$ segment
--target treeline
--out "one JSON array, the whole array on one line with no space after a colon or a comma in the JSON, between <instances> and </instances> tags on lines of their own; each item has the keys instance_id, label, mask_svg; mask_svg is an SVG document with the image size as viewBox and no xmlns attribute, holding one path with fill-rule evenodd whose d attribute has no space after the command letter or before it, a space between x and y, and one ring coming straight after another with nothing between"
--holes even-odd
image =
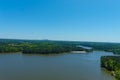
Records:
<instances>
[{"instance_id":1,"label":"treeline","mask_svg":"<svg viewBox=\"0 0 120 80\"><path fill-rule=\"evenodd\" d=\"M11 46L6 46L2 45L4 46L0 46L0 53L4 53L15 52L21 52L22 50L22 48L21 47L17 47L13 46L15 47Z\"/></svg>"},{"instance_id":2,"label":"treeline","mask_svg":"<svg viewBox=\"0 0 120 80\"><path fill-rule=\"evenodd\" d=\"M113 52L115 54L120 54L120 43L112 43L98 42L81 42L77 44L81 45L91 47L95 50L100 50L104 51Z\"/></svg>"},{"instance_id":3,"label":"treeline","mask_svg":"<svg viewBox=\"0 0 120 80\"><path fill-rule=\"evenodd\" d=\"M120 80L120 56L104 56L102 57L101 58L101 67L105 68L110 71L111 71L112 75L116 77L117 80Z\"/></svg>"},{"instance_id":4,"label":"treeline","mask_svg":"<svg viewBox=\"0 0 120 80\"><path fill-rule=\"evenodd\" d=\"M15 52L23 52L25 54L35 54L33 53L38 54L47 54L56 53L60 53L74 51L87 51L87 52L91 50L88 50L81 47L77 47L77 45L73 43L69 42L60 41L56 41L42 40L41 41L37 40L0 40L0 53L4 53Z\"/></svg>"},{"instance_id":5,"label":"treeline","mask_svg":"<svg viewBox=\"0 0 120 80\"><path fill-rule=\"evenodd\" d=\"M19 44L13 43L4 43L0 42L0 53L4 53L15 52L21 52L23 50L22 46L17 45Z\"/></svg>"},{"instance_id":6,"label":"treeline","mask_svg":"<svg viewBox=\"0 0 120 80\"><path fill-rule=\"evenodd\" d=\"M94 50L98 50L112 52L115 54L120 54L120 43L112 43L96 42L87 42L71 41L59 41L43 40L25 40L9 39L0 39L0 53L9 52L16 52L31 53L56 53L66 52L73 51L73 50L76 51L83 50L88 52ZM90 50L80 47L75 47L80 45L89 47L93 48Z\"/></svg>"},{"instance_id":7,"label":"treeline","mask_svg":"<svg viewBox=\"0 0 120 80\"><path fill-rule=\"evenodd\" d=\"M79 48L75 47L77 46L67 45L65 45L61 44L63 45L57 44L31 44L28 46L24 46L23 51L23 53L33 53L31 54L36 53L46 54L47 52L47 54L52 53L58 53L69 52L73 50L81 51L85 49Z\"/></svg>"}]
</instances>

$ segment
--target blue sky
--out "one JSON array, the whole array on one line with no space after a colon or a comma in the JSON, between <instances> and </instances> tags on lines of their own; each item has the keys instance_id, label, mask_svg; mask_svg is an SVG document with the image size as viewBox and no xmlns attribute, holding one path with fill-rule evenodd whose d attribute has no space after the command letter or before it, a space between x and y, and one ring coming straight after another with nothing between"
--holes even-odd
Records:
<instances>
[{"instance_id":1,"label":"blue sky","mask_svg":"<svg viewBox=\"0 0 120 80\"><path fill-rule=\"evenodd\" d=\"M109 42L120 42L120 36L119 38L120 32L120 0L0 0L0 38L4 38L23 39L43 39L58 40L62 40L81 41L90 41Z\"/></svg>"}]
</instances>

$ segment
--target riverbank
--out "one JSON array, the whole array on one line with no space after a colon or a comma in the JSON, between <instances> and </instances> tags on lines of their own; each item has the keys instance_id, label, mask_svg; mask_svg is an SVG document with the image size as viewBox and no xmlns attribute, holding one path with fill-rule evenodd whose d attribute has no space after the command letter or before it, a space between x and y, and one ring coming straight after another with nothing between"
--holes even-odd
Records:
<instances>
[{"instance_id":1,"label":"riverbank","mask_svg":"<svg viewBox=\"0 0 120 80\"><path fill-rule=\"evenodd\" d=\"M111 75L115 77L117 79L115 80L120 80L120 56L104 56L102 57L101 58L101 67L102 67L108 70L109 72L110 70Z\"/></svg>"},{"instance_id":2,"label":"riverbank","mask_svg":"<svg viewBox=\"0 0 120 80\"><path fill-rule=\"evenodd\" d=\"M75 53L79 54L84 53L88 53L85 51L72 51L69 53Z\"/></svg>"}]
</instances>

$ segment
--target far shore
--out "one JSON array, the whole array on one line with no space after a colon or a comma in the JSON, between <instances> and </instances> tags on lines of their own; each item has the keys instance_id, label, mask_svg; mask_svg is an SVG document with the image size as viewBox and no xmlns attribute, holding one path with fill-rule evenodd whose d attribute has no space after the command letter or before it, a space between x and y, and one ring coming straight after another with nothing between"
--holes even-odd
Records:
<instances>
[{"instance_id":1,"label":"far shore","mask_svg":"<svg viewBox=\"0 0 120 80\"><path fill-rule=\"evenodd\" d=\"M71 53L79 53L77 54L82 53L88 53L85 51L71 51Z\"/></svg>"}]
</instances>

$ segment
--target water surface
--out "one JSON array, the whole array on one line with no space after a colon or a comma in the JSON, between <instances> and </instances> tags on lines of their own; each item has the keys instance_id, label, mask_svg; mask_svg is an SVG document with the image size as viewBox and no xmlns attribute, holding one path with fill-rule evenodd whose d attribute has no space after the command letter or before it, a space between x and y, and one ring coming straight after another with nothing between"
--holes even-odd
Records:
<instances>
[{"instance_id":1,"label":"water surface","mask_svg":"<svg viewBox=\"0 0 120 80\"><path fill-rule=\"evenodd\" d=\"M25 55L21 53L2 54L0 54L0 80L113 80L113 78L110 74L106 72L102 69L100 67L100 57L104 55L113 55L112 53L108 52L95 51L88 54L74 54L70 53L54 55Z\"/></svg>"}]
</instances>

